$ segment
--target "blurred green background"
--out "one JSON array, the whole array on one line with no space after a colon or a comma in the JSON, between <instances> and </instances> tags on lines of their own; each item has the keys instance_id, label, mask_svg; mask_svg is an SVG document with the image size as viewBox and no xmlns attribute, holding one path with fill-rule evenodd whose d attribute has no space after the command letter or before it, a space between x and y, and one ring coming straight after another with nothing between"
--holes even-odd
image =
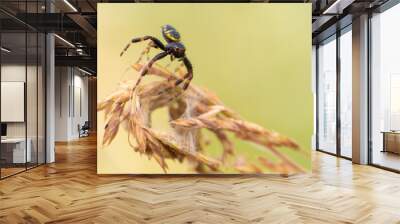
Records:
<instances>
[{"instance_id":1,"label":"blurred green background","mask_svg":"<svg viewBox=\"0 0 400 224\"><path fill-rule=\"evenodd\" d=\"M229 4L157 4L99 4L98 11L98 100L102 99L116 90L118 84L121 80L137 78L137 74L132 70L125 72L126 68L136 60L146 43L133 44L123 57L119 57L119 53L132 38L151 35L162 39L161 26L165 24L172 24L180 33L188 56L194 66L194 75L193 84L207 88L218 95L225 105L239 113L241 117L292 138L306 151L310 152L313 127L313 101L311 87L311 4L263 4L259 3ZM148 161L147 157L138 155L128 146L126 133L120 133L111 145L103 149L101 145L104 123L102 111L98 117L98 173L164 173L155 161ZM234 140L237 155L242 155L257 163L257 156L267 154L261 147L238 140ZM306 169L311 170L311 157L281 147L281 150ZM189 173L187 165L169 161L169 173ZM154 118L157 127L163 128L167 121L166 111L156 111ZM207 150L210 154L219 155L223 148L214 140ZM170 58L166 57L160 64L168 64ZM158 51L154 49L150 55L155 55ZM231 168L225 172L235 172ZM146 76L146 81L152 80Z\"/></svg>"}]
</instances>

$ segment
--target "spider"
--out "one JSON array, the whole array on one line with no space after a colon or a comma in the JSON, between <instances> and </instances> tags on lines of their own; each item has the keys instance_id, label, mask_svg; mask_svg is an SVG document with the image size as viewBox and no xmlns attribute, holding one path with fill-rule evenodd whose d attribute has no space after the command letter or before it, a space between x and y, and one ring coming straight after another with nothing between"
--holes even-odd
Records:
<instances>
[{"instance_id":1,"label":"spider","mask_svg":"<svg viewBox=\"0 0 400 224\"><path fill-rule=\"evenodd\" d=\"M164 51L154 56L142 70L140 74L139 78L134 88L138 85L141 79L146 75L148 71L155 62L169 55L171 56L171 61L175 58L182 60L187 70L187 72L182 79L180 78L175 81L174 87L178 86L183 82L183 90L187 89L193 77L193 69L191 63L185 54L185 46L181 43L180 39L180 35L178 31L172 26L167 24L161 27L162 34L167 44L165 45L158 39L152 36L147 35L142 37L134 38L129 42L120 54L121 57L125 53L132 43L135 43L143 41L150 40L154 43L154 47Z\"/></svg>"}]
</instances>

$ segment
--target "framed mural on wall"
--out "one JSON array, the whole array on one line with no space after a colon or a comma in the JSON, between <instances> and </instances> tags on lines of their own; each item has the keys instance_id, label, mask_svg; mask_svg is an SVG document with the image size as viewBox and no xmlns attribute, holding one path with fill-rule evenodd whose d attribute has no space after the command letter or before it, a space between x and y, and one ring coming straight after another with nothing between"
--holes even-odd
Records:
<instances>
[{"instance_id":1,"label":"framed mural on wall","mask_svg":"<svg viewBox=\"0 0 400 224\"><path fill-rule=\"evenodd\" d=\"M313 102L311 72L311 4L274 4L252 3L229 4L209 3L188 4L184 3L170 4L109 4L98 4L98 127L97 170L99 174L183 174L203 173L212 174L253 173L272 173L287 174L311 171L311 139L313 131Z\"/></svg>"}]
</instances>

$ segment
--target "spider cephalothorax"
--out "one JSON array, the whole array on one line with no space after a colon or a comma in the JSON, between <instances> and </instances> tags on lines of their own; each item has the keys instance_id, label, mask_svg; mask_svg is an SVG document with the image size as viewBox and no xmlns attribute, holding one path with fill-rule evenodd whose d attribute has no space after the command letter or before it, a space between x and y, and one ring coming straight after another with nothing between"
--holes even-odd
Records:
<instances>
[{"instance_id":1,"label":"spider cephalothorax","mask_svg":"<svg viewBox=\"0 0 400 224\"><path fill-rule=\"evenodd\" d=\"M141 77L145 76L153 64L157 61L169 55L173 58L176 58L182 60L187 70L187 72L183 78L184 79L178 79L175 83L175 87L183 83L182 89L186 90L187 89L193 77L193 71L192 66L189 60L186 56L185 51L186 51L185 47L181 42L181 37L178 31L172 26L167 24L161 27L161 30L163 37L168 44L165 45L158 39L152 36L146 36L137 38L133 38L126 46L121 53L120 56L122 56L132 43L141 42L141 41L150 40L154 43L154 47L162 50L162 52L153 57L144 68L141 72L137 84L139 84Z\"/></svg>"}]
</instances>

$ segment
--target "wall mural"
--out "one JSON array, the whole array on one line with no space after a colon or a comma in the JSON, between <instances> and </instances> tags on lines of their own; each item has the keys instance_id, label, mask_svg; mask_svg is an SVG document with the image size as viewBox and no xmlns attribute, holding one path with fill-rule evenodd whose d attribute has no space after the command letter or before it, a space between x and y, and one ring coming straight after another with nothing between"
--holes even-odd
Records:
<instances>
[{"instance_id":1,"label":"wall mural","mask_svg":"<svg viewBox=\"0 0 400 224\"><path fill-rule=\"evenodd\" d=\"M99 4L98 23L98 173L102 174L215 173L274 173L287 174L311 171L310 152L313 127L313 111L311 71L311 4Z\"/></svg>"}]
</instances>

